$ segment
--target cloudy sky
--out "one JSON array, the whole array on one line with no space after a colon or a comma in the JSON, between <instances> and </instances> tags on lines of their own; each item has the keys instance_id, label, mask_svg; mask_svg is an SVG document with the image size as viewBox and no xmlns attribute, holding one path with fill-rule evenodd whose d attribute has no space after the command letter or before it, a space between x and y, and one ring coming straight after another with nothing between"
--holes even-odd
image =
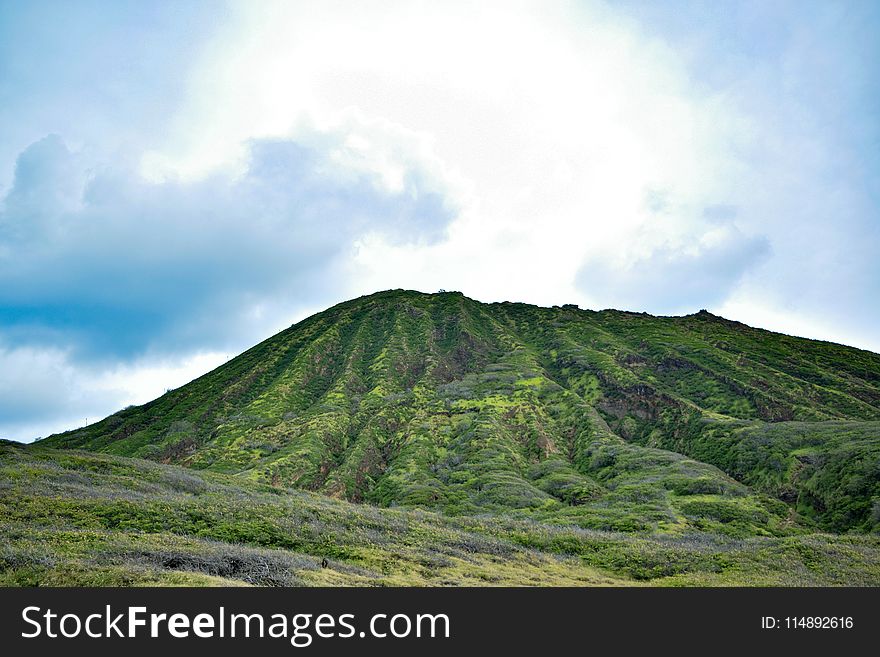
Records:
<instances>
[{"instance_id":1,"label":"cloudy sky","mask_svg":"<svg viewBox=\"0 0 880 657\"><path fill-rule=\"evenodd\" d=\"M195 377L294 321L342 300L383 289L460 290L474 298L682 314L704 309L760 327L880 350L880 4L873 2L664 1L526 2L24 2L0 0L0 436L24 441L96 420L127 404L144 402Z\"/></svg>"}]
</instances>

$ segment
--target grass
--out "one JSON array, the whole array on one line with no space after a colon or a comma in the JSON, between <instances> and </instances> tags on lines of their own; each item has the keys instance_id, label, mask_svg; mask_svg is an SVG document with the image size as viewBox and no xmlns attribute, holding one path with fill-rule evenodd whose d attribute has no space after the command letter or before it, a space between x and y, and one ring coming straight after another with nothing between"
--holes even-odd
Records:
<instances>
[{"instance_id":1,"label":"grass","mask_svg":"<svg viewBox=\"0 0 880 657\"><path fill-rule=\"evenodd\" d=\"M692 530L674 533L622 533L563 526L525 517L445 515L421 510L384 509L291 489L280 489L229 475L191 470L109 455L4 444L0 449L0 585L80 586L187 585L321 586L328 585L542 585L784 585L880 585L880 537L813 534L741 538ZM700 496L692 502L710 503L713 496Z\"/></svg>"}]
</instances>

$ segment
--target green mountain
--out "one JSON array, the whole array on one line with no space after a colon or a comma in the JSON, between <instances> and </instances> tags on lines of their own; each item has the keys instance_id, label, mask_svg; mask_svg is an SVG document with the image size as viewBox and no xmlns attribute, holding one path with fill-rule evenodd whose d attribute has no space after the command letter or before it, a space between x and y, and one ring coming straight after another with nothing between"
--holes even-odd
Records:
<instances>
[{"instance_id":1,"label":"green mountain","mask_svg":"<svg viewBox=\"0 0 880 657\"><path fill-rule=\"evenodd\" d=\"M734 539L801 536L814 532L880 532L880 354L758 330L704 312L682 317L659 317L613 310L593 312L570 306L546 308L517 303L482 304L457 293L426 294L391 290L343 303L290 327L204 376L145 405L125 409L96 424L39 441L39 448L73 448L225 474L240 485L280 491L303 489L348 502L440 512L447 520L488 517L555 527L656 536L704 535Z\"/></svg>"}]
</instances>

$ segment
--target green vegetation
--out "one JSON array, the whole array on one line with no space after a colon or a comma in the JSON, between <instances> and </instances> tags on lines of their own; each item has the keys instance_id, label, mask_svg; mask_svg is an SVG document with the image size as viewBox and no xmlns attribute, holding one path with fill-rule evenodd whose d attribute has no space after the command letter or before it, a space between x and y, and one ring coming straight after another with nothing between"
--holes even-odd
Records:
<instances>
[{"instance_id":1,"label":"green vegetation","mask_svg":"<svg viewBox=\"0 0 880 657\"><path fill-rule=\"evenodd\" d=\"M481 548L471 555L501 583L523 582L549 567L554 582L647 581L654 583L874 583L880 516L880 354L758 330L706 313L677 318L508 303L482 304L455 293L389 291L349 301L298 323L195 381L140 407L130 407L86 428L46 438L34 446L5 453L34 469L30 476L7 467L0 481L4 495L21 495L7 522L21 534L9 550L24 550L29 541L56 560L43 581L65 583L75 576L57 566L63 531L89 532L108 559L99 576L161 583L184 572L261 584L270 581L231 574L218 564L225 559L295 559L277 583L473 583L470 566L417 568L450 533L463 532L507 546L503 557ZM295 560L322 554L370 574L356 576L296 565ZM179 543L183 567L171 569L137 551L174 550ZM308 508L334 515L315 524L291 525ZM337 526L367 520L374 525L364 534ZM55 476L82 477L92 477L78 488ZM11 566L3 572L19 581L22 569ZM390 549L400 566L381 560ZM406 519L407 532L392 528Z\"/></svg>"},{"instance_id":2,"label":"green vegetation","mask_svg":"<svg viewBox=\"0 0 880 657\"><path fill-rule=\"evenodd\" d=\"M308 492L274 487L240 478L108 455L1 444L0 453L0 585L84 586L165 585L246 585L269 586L312 585L718 585L880 585L880 536L807 534L778 537L737 538L699 531L639 534L590 530L504 516L450 516L419 510L384 509L351 503Z\"/></svg>"}]
</instances>

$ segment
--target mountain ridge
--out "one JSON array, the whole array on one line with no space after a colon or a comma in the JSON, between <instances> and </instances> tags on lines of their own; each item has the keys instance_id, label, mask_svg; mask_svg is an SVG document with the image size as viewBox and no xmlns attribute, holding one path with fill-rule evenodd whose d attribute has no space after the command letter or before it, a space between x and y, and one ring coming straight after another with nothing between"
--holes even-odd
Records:
<instances>
[{"instance_id":1,"label":"mountain ridge","mask_svg":"<svg viewBox=\"0 0 880 657\"><path fill-rule=\"evenodd\" d=\"M223 472L270 485L305 488L355 502L429 508L450 514L503 513L614 531L711 530L733 535L781 535L815 526L831 531L875 531L880 521L880 355L865 350L764 331L704 312L666 318L617 310L591 311L566 305L547 308L512 302L479 303L456 291L431 294L394 289L346 301L296 323L203 376L144 405L125 409L95 424L41 440L42 446L86 449Z\"/></svg>"}]
</instances>

